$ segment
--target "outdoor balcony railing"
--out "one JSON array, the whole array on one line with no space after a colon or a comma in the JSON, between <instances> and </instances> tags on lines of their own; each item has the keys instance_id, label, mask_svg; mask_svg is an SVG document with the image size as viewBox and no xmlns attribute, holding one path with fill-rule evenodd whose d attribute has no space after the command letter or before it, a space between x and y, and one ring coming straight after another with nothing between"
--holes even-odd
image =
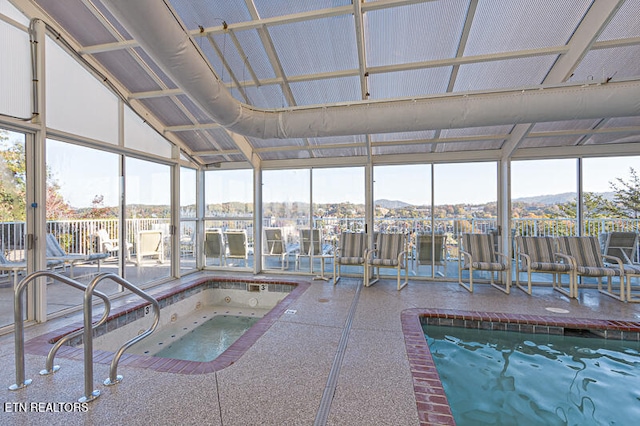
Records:
<instances>
[{"instance_id":1,"label":"outdoor balcony railing","mask_svg":"<svg viewBox=\"0 0 640 426\"><path fill-rule=\"evenodd\" d=\"M457 218L435 218L432 223L431 218L376 218L373 224L376 231L391 232L430 233L433 226L435 232L448 234L454 244L460 234L470 232L486 233L498 227L497 220L492 218L455 217ZM70 253L92 253L100 250L95 244L94 236L99 229L105 229L113 239L119 235L118 221L114 219L85 219L81 220L47 221L47 231L55 234L64 249ZM577 220L572 218L535 219L529 218L518 218L511 221L512 235L547 236L568 236L577 235ZM1 222L0 227L0 248L9 260L18 261L24 258L26 227L24 222ZM621 231L640 232L640 219L599 218L585 220L583 235L597 235L604 232ZM313 226L322 229L324 239L328 242L335 241L340 232L347 230L358 232L364 231L364 218L323 218L315 218ZM125 227L128 242L134 243L138 231L156 229L161 229L166 233L168 245L169 218L138 218L126 220ZM309 227L307 219L298 218L264 218L264 227L281 227L287 243L298 244L299 229ZM253 222L247 220L221 222L217 225L247 229L251 244L253 239ZM192 235L195 230L195 221L183 221L181 225L181 235ZM207 219L205 223L214 223Z\"/></svg>"}]
</instances>

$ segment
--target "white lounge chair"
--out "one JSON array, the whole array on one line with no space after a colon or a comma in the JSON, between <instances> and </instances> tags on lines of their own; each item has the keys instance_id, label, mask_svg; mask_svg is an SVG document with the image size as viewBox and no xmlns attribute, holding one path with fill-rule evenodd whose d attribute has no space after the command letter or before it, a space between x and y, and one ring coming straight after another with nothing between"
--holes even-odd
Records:
<instances>
[{"instance_id":1,"label":"white lounge chair","mask_svg":"<svg viewBox=\"0 0 640 426\"><path fill-rule=\"evenodd\" d=\"M74 266L77 264L91 263L95 262L97 265L97 272L100 272L101 262L109 256L108 253L90 253L86 254L80 253L68 253L62 248L54 234L48 232L46 239L46 256L48 260L58 260L62 262L66 265L68 264L70 268L69 274L72 279L74 276Z\"/></svg>"}]
</instances>

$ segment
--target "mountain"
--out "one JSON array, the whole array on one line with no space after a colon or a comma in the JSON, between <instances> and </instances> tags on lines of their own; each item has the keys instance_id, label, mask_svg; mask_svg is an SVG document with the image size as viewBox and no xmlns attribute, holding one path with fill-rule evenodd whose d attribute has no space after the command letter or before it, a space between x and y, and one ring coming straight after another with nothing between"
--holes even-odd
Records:
<instances>
[{"instance_id":1,"label":"mountain","mask_svg":"<svg viewBox=\"0 0 640 426\"><path fill-rule=\"evenodd\" d=\"M548 205L561 204L566 203L571 201L575 201L576 193L572 192L567 193L553 194L535 196L518 198L512 200L512 202L528 203L533 204L541 204ZM605 192L601 193L594 193L602 196L608 200L613 200L615 193L613 192Z\"/></svg>"},{"instance_id":2,"label":"mountain","mask_svg":"<svg viewBox=\"0 0 640 426\"><path fill-rule=\"evenodd\" d=\"M393 200L381 199L380 200L376 200L374 203L375 206L379 206L383 208L392 209L400 208L404 207L411 206L411 204L397 200Z\"/></svg>"}]
</instances>

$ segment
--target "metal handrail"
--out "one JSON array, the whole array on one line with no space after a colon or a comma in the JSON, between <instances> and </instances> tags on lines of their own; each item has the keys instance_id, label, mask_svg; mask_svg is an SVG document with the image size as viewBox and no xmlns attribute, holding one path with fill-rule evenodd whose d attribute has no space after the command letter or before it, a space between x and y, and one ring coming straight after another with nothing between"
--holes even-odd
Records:
<instances>
[{"instance_id":1,"label":"metal handrail","mask_svg":"<svg viewBox=\"0 0 640 426\"><path fill-rule=\"evenodd\" d=\"M49 271L38 271L24 277L17 285L14 291L14 321L15 351L16 377L16 383L10 386L8 390L16 390L21 389L31 384L32 379L25 379L24 329L23 316L22 295L27 284L37 278L44 277L48 277L81 290L86 291L86 286L77 281L57 273ZM41 370L42 375L44 371L55 372L60 368L52 367L55 354L59 348L66 340L63 338L51 349L47 358L46 366L47 370ZM105 311L102 318L94 325L97 326L104 322L107 318L111 307L108 296L101 292L94 293L105 301ZM93 327L89 319L89 329ZM76 332L71 334L80 334Z\"/></svg>"},{"instance_id":2,"label":"metal handrail","mask_svg":"<svg viewBox=\"0 0 640 426\"><path fill-rule=\"evenodd\" d=\"M120 359L126 349L149 335L154 331L158 324L160 319L160 309L159 304L156 299L129 282L114 273L101 273L92 280L85 291L84 308L85 313L84 342L85 376L85 396L86 400L81 400L80 402L88 401L96 397L92 397L97 391L91 391L93 384L93 380L92 361L93 357L92 338L90 328L91 306L91 297L97 284L104 279L110 279L121 285L142 298L148 301L153 305L155 317L153 323L147 330L124 343L115 354L111 362L109 378L104 381L104 385L113 385L118 383L122 380L122 376L117 375L117 367Z\"/></svg>"}]
</instances>

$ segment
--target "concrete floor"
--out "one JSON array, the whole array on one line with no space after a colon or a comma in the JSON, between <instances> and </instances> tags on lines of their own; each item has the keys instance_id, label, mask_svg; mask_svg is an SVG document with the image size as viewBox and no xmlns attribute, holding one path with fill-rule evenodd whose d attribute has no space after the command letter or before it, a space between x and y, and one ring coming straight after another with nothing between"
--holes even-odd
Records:
<instances>
[{"instance_id":1,"label":"concrete floor","mask_svg":"<svg viewBox=\"0 0 640 426\"><path fill-rule=\"evenodd\" d=\"M56 358L62 369L53 376L41 376L37 373L44 367L45 356L26 354L26 376L34 382L24 389L13 391L6 389L16 381L13 334L0 337L0 381L5 387L0 392L0 425L86 425L97 424L158 425L194 424L219 425L403 425L436 424L419 416L401 320L401 311L418 308L447 309L592 319L611 319L640 322L640 305L619 302L592 289L581 290L579 299L571 300L547 287L536 287L532 297L514 288L509 296L487 285L477 284L473 295L455 283L410 281L409 287L397 292L395 280L383 280L371 287L359 289L362 279L342 278L336 287L331 282L313 281L308 276L295 278L310 282L308 289L287 308L297 312L279 316L270 328L233 364L219 371L205 374L177 374L124 365L117 370L125 379L116 386L107 387L101 383L108 375L108 364L94 363L95 388L101 390L101 397L88 404L87 412L10 412L20 403L72 403L84 394L83 359ZM80 313L26 328L26 339L32 338L81 320ZM553 313L545 308L561 308L569 311L565 314ZM282 279L292 280L290 274Z\"/></svg>"}]
</instances>

